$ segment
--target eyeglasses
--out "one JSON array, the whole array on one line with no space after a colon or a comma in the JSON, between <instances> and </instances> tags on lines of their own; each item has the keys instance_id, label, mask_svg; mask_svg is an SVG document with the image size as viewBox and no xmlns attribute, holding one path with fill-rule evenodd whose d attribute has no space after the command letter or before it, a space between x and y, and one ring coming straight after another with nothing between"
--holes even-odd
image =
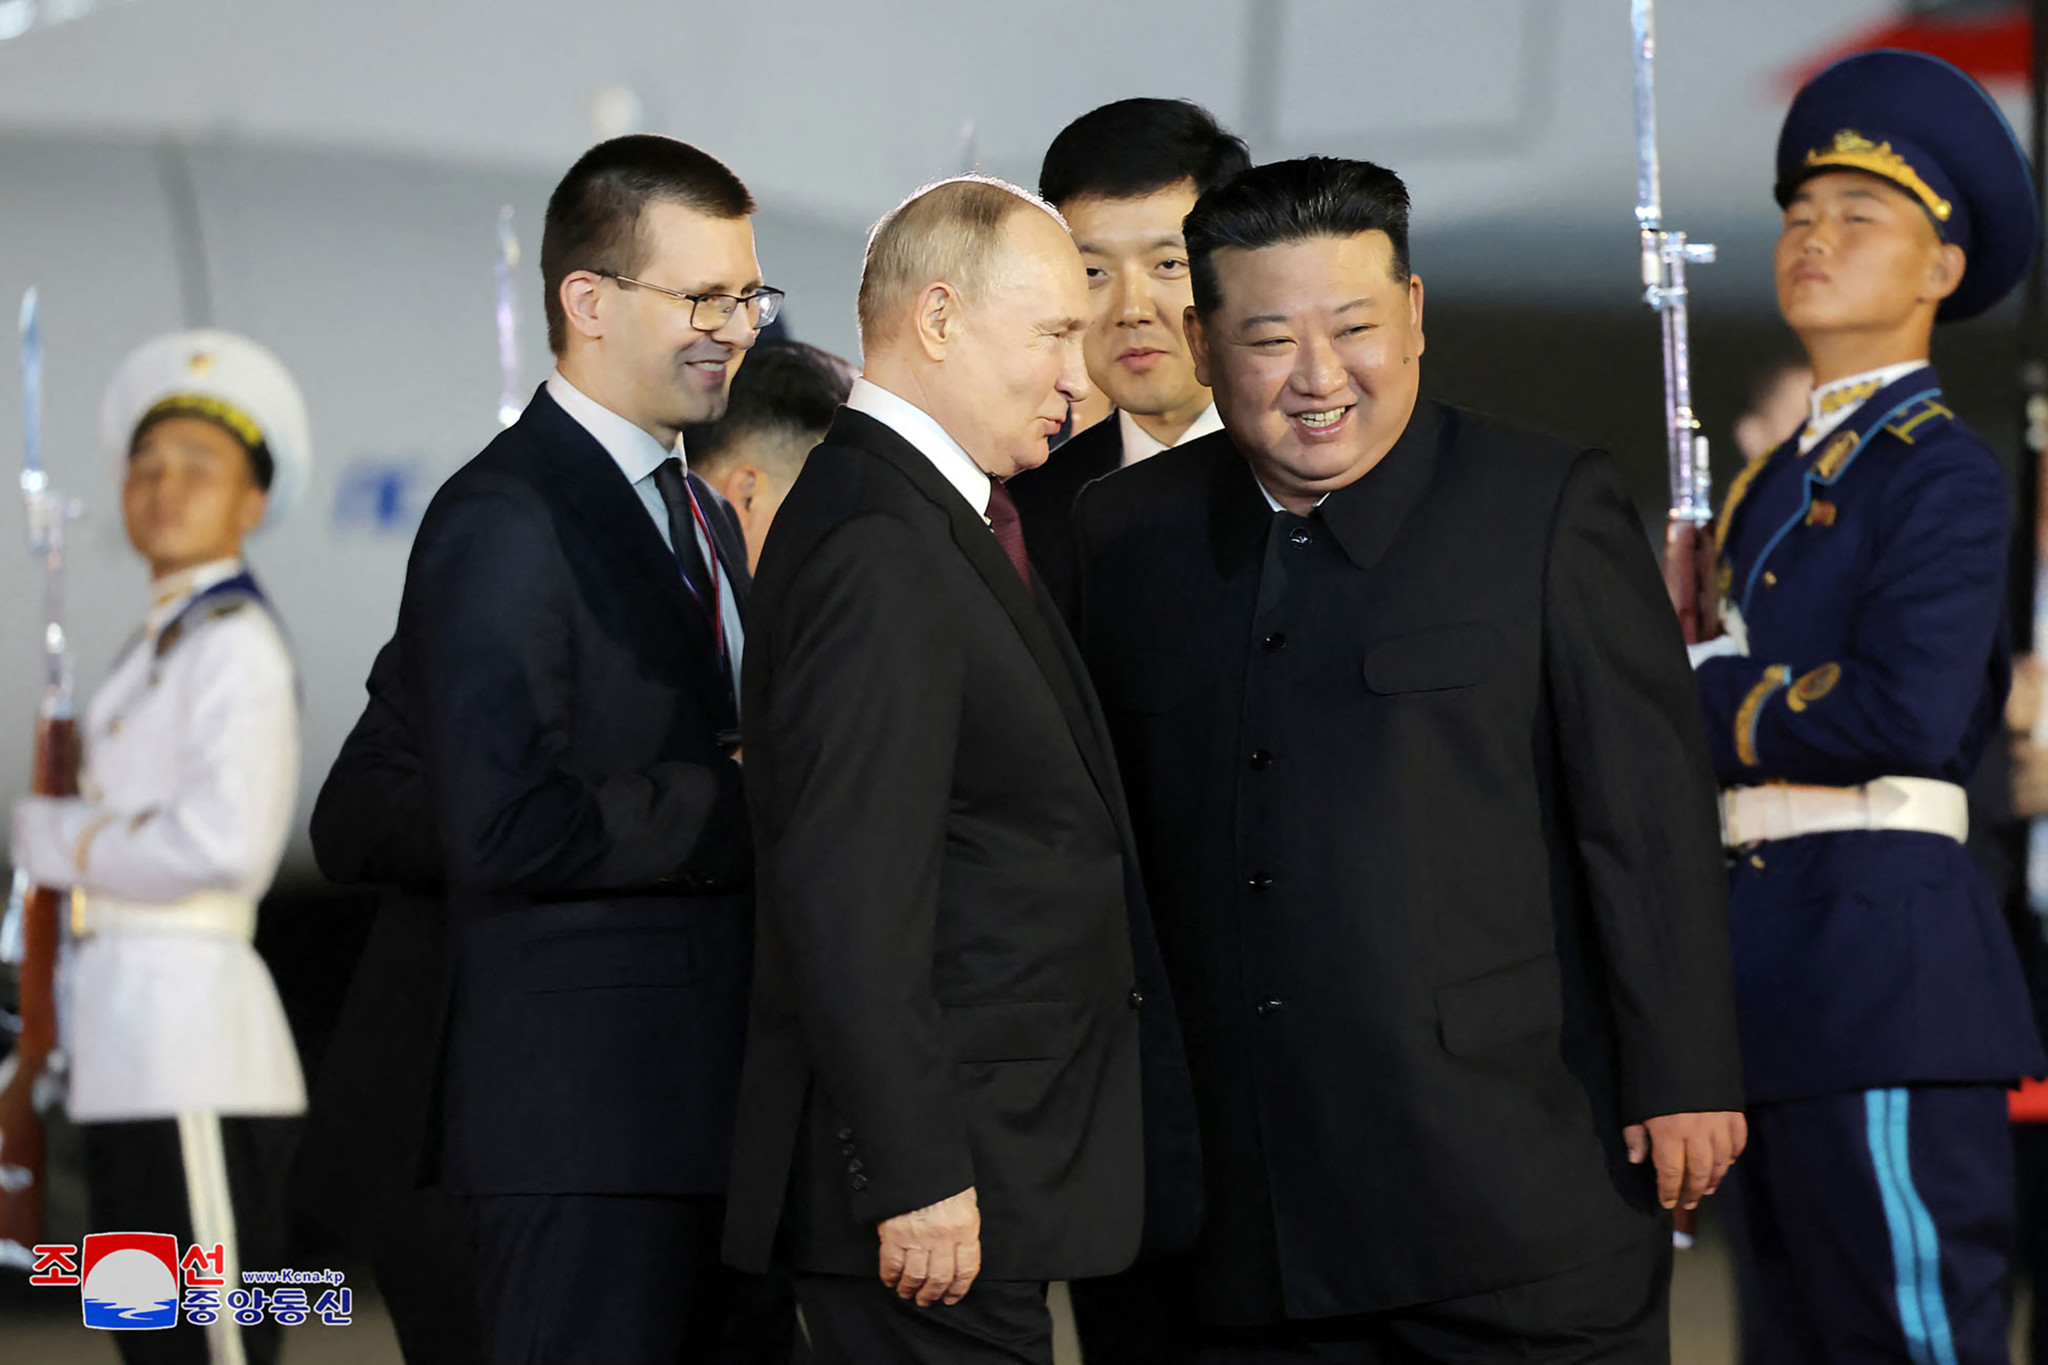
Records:
<instances>
[{"instance_id":1,"label":"eyeglasses","mask_svg":"<svg viewBox=\"0 0 2048 1365\"><path fill-rule=\"evenodd\" d=\"M740 307L745 306L749 326L757 331L771 324L779 313L785 294L782 290L764 287L744 296L719 293L686 293L623 275L613 271L597 270L592 273L620 284L643 288L691 305L690 325L695 329L707 333L718 331L726 325Z\"/></svg>"}]
</instances>

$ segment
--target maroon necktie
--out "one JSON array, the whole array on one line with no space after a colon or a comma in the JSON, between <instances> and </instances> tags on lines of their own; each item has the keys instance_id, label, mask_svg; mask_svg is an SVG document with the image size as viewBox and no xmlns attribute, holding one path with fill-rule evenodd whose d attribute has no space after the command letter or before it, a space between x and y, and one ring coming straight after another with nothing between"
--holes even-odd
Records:
<instances>
[{"instance_id":1,"label":"maroon necktie","mask_svg":"<svg viewBox=\"0 0 2048 1365\"><path fill-rule=\"evenodd\" d=\"M1015 504L1001 481L991 478L987 516L994 535L1023 581L1027 591L1034 591L1023 530Z\"/></svg>"}]
</instances>

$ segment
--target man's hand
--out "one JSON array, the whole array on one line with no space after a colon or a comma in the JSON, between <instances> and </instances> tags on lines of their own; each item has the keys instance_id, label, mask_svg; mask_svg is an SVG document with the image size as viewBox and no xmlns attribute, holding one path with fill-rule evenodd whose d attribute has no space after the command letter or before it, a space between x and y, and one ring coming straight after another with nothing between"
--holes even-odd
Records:
<instances>
[{"instance_id":1,"label":"man's hand","mask_svg":"<svg viewBox=\"0 0 2048 1365\"><path fill-rule=\"evenodd\" d=\"M2013 674L2006 709L2007 729L2018 736L2030 736L2034 730L2040 715L2045 690L2048 690L2048 669L2036 655L2024 655L2014 660Z\"/></svg>"},{"instance_id":2,"label":"man's hand","mask_svg":"<svg viewBox=\"0 0 2048 1365\"><path fill-rule=\"evenodd\" d=\"M1740 1112L1680 1113L1650 1118L1643 1123L1627 1125L1624 1134L1630 1162L1638 1165L1649 1159L1656 1169L1659 1201L1664 1208L1696 1208L1702 1198L1715 1192L1731 1165L1747 1145L1746 1117Z\"/></svg>"},{"instance_id":3,"label":"man's hand","mask_svg":"<svg viewBox=\"0 0 2048 1365\"><path fill-rule=\"evenodd\" d=\"M980 1222L976 1189L971 1188L925 1208L891 1218L878 1225L880 1279L903 1299L913 1298L924 1308L942 1301L950 1306L962 1300L981 1269Z\"/></svg>"}]
</instances>

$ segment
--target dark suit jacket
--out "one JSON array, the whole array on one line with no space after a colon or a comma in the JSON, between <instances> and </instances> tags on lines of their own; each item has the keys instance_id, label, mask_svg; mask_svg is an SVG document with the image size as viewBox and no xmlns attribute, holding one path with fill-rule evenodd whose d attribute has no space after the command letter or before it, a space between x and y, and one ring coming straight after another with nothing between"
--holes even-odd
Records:
<instances>
[{"instance_id":1,"label":"dark suit jacket","mask_svg":"<svg viewBox=\"0 0 2048 1365\"><path fill-rule=\"evenodd\" d=\"M1063 609L1072 601L1075 573L1075 545L1072 522L1072 507L1083 486L1122 467L1121 421L1114 410L1110 415L1061 444L1042 466L1018 474L1004 483L1017 507L1031 558Z\"/></svg>"},{"instance_id":2,"label":"dark suit jacket","mask_svg":"<svg viewBox=\"0 0 2048 1365\"><path fill-rule=\"evenodd\" d=\"M396 647L386 644L373 664L367 685L369 700L322 787L310 821L313 849L323 875L340 885L390 887L376 915L313 1086L291 1179L294 1204L363 1244L396 1196L434 1179L441 1052L453 973L439 839L419 760L419 741L399 695Z\"/></svg>"},{"instance_id":3,"label":"dark suit jacket","mask_svg":"<svg viewBox=\"0 0 2048 1365\"><path fill-rule=\"evenodd\" d=\"M1273 513L1227 433L1202 438L1095 483L1078 502L1082 644L1111 718L1162 945L1186 1023L1210 1180L1203 1303L1219 1321L1341 1315L1467 1295L1548 1277L1657 1231L1651 1176L1624 1163L1622 1126L1652 1115L1742 1107L1715 791L1682 642L1642 528L1608 460L1447 406L1424 403L1382 464L1304 518Z\"/></svg>"},{"instance_id":4,"label":"dark suit jacket","mask_svg":"<svg viewBox=\"0 0 2048 1365\"><path fill-rule=\"evenodd\" d=\"M739 772L720 737L725 695L710 625L690 598L668 549L609 455L541 390L519 421L447 482L430 505L414 545L395 641L399 701L415 730L449 898L457 988L448 1015L442 1168L447 1184L468 1193L706 1193L724 1188L751 954L751 849ZM700 482L730 580L743 607L749 584L731 515Z\"/></svg>"},{"instance_id":5,"label":"dark suit jacket","mask_svg":"<svg viewBox=\"0 0 2048 1365\"><path fill-rule=\"evenodd\" d=\"M806 1269L872 1276L878 1222L976 1187L983 1222L984 1278L1029 1280L1114 1273L1137 1254L1148 1182L1141 1149L1141 1014L1170 1035L1171 1007L1143 960L1154 955L1105 726L1075 651L1044 592L1029 593L983 522L921 453L879 421L843 409L782 506L761 563L744 688L747 762L761 872L759 960L728 1215L727 1257L746 1270L764 1268L777 1253ZM1150 1176L1162 1199L1185 1215L1197 1202L1189 1122L1180 1148ZM1175 1114L1169 1043L1157 1113Z\"/></svg>"}]
</instances>

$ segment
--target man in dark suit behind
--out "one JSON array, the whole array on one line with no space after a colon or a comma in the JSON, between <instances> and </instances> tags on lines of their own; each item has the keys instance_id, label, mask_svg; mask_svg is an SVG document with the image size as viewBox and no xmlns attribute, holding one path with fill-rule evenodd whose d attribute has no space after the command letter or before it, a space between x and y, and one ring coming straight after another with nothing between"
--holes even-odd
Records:
<instances>
[{"instance_id":1,"label":"man in dark suit behind","mask_svg":"<svg viewBox=\"0 0 2048 1365\"><path fill-rule=\"evenodd\" d=\"M555 371L520 418L438 492L415 539L395 640L398 705L409 710L448 892L456 991L447 1022L440 1168L474 1235L482 1313L496 1362L786 1359L793 1325L785 1291L723 1269L716 1257L751 956L751 850L738 762L735 693L748 579L729 513L676 454L679 429L723 410L727 368L773 314L780 295L761 286L744 186L716 160L672 139L634 136L594 147L566 176L550 201L541 256Z\"/></svg>"},{"instance_id":2,"label":"man in dark suit behind","mask_svg":"<svg viewBox=\"0 0 2048 1365\"><path fill-rule=\"evenodd\" d=\"M1090 318L1082 346L1090 380L1116 405L1110 416L1071 437L1040 467L1021 472L1011 484L1033 560L1063 606L1071 595L1073 550L1070 509L1079 490L1091 480L1219 428L1209 389L1197 379L1184 337L1184 315L1191 300L1183 220L1200 194L1231 179L1251 164L1247 146L1199 106L1181 99L1131 98L1102 106L1075 120L1054 139L1042 162L1039 193L1066 217L1088 274Z\"/></svg>"},{"instance_id":3,"label":"man in dark suit behind","mask_svg":"<svg viewBox=\"0 0 2048 1365\"><path fill-rule=\"evenodd\" d=\"M784 503L763 553L744 694L747 760L761 870L758 971L736 1139L727 1254L745 1269L788 1263L820 1362L1051 1362L1045 1281L1119 1271L1138 1252L1148 1194L1186 1214L1195 1206L1190 1115L1178 1157L1146 1168L1143 1124L1188 1114L1167 1082L1179 1047L1137 887L1127 823L1102 718L1072 643L1028 562L1002 479L1040 461L1071 400L1087 391L1079 340L1086 308L1083 268L1058 215L1013 185L969 177L924 190L882 222L869 245L859 300L866 372Z\"/></svg>"},{"instance_id":4,"label":"man in dark suit behind","mask_svg":"<svg viewBox=\"0 0 2048 1365\"><path fill-rule=\"evenodd\" d=\"M419 741L399 691L397 648L387 643L374 662L367 684L368 702L323 784L309 825L321 873L338 885L386 887L310 1093L309 1112L292 1166L291 1201L368 1258L404 1355L417 1365L469 1365L486 1359L468 1226L437 1175L440 1063L453 974L446 892L431 799L419 768Z\"/></svg>"},{"instance_id":5,"label":"man in dark suit behind","mask_svg":"<svg viewBox=\"0 0 2048 1365\"><path fill-rule=\"evenodd\" d=\"M1188 338L1226 429L1095 483L1078 502L1081 642L1111 717L1170 976L1183 1005L1209 1177L1199 1285L1210 1360L1653 1362L1668 1359L1669 1224L1659 1206L1693 1205L1727 1170L1745 1136L1714 787L1678 629L1639 521L1607 459L1417 396L1424 291L1407 264L1407 193L1393 173L1364 163L1315 158L1260 167L1202 198L1186 223L1196 302Z\"/></svg>"}]
</instances>

